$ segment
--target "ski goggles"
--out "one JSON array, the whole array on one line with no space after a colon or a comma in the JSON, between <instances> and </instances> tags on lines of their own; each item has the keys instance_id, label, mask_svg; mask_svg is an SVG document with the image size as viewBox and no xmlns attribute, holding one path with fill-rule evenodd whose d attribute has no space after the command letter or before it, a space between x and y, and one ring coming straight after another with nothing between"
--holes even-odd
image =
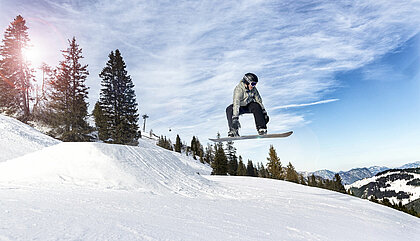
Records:
<instances>
[{"instance_id":1,"label":"ski goggles","mask_svg":"<svg viewBox=\"0 0 420 241\"><path fill-rule=\"evenodd\" d=\"M256 86L257 84L257 82L251 82L250 85L252 86Z\"/></svg>"}]
</instances>

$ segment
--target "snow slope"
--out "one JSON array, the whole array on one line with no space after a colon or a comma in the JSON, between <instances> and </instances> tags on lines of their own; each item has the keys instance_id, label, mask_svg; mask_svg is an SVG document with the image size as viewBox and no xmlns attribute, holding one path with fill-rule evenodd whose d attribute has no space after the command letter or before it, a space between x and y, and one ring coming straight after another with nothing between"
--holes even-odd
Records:
<instances>
[{"instance_id":1,"label":"snow slope","mask_svg":"<svg viewBox=\"0 0 420 241\"><path fill-rule=\"evenodd\" d=\"M83 186L91 186L101 188L126 189L139 189L156 193L174 192L186 195L197 195L201 189L207 189L212 188L208 181L198 174L199 170L188 165L192 160L183 160L172 152L160 148L141 139L139 147L98 143L62 143L4 162L0 164L0 182L4 182L25 185L52 185L61 184Z\"/></svg>"},{"instance_id":2,"label":"snow slope","mask_svg":"<svg viewBox=\"0 0 420 241\"><path fill-rule=\"evenodd\" d=\"M316 188L275 180L246 177L225 177L207 176L209 182L225 190L231 190L232 196L228 197L213 193L207 196L201 195L193 198L175 194L158 195L148 192L132 190L103 189L69 186L59 186L55 188L20 186L0 183L0 240L246 240L372 240L417 240L420 228L420 219L384 206L351 196Z\"/></svg>"},{"instance_id":3,"label":"snow slope","mask_svg":"<svg viewBox=\"0 0 420 241\"><path fill-rule=\"evenodd\" d=\"M1 153L0 158L0 162L1 162L17 157L21 156L28 153L36 151L48 146L54 145L60 143L60 141L46 135L45 135L31 127L15 119L0 114L0 149Z\"/></svg>"},{"instance_id":4,"label":"snow slope","mask_svg":"<svg viewBox=\"0 0 420 241\"><path fill-rule=\"evenodd\" d=\"M140 140L140 147L94 143L61 143L0 163L0 240L417 240L420 227L420 219L384 206L347 195L320 189L277 180L247 177L209 176L196 174L210 172L209 168L179 154L165 150L148 141ZM22 126L10 120L10 128L0 130L1 134L15 138L16 148L25 148L26 140L35 138L9 134ZM4 142L10 139L0 139L1 148L10 151Z\"/></svg>"}]
</instances>

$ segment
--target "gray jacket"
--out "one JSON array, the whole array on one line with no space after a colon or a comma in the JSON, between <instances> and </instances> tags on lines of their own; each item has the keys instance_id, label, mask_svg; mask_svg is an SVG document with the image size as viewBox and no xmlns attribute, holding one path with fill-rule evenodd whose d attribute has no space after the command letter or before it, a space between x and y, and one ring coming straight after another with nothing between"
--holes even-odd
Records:
<instances>
[{"instance_id":1,"label":"gray jacket","mask_svg":"<svg viewBox=\"0 0 420 241\"><path fill-rule=\"evenodd\" d=\"M245 84L241 80L240 83L235 87L233 95L233 117L239 117L239 110L240 106L246 106L250 103L252 102L256 102L260 104L263 110L265 110L264 106L262 102L262 99L256 87L255 87L251 90L249 90Z\"/></svg>"}]
</instances>

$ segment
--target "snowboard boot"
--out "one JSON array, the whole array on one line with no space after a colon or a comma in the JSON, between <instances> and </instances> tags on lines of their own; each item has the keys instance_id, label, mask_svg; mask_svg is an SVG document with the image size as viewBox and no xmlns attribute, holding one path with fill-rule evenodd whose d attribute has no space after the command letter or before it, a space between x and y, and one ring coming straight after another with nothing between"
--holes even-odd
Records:
<instances>
[{"instance_id":1,"label":"snowboard boot","mask_svg":"<svg viewBox=\"0 0 420 241\"><path fill-rule=\"evenodd\" d=\"M228 137L238 137L239 135L238 129L231 128L229 132L228 133Z\"/></svg>"},{"instance_id":2,"label":"snowboard boot","mask_svg":"<svg viewBox=\"0 0 420 241\"><path fill-rule=\"evenodd\" d=\"M267 133L267 129L265 128L258 128L257 130L259 135L266 135Z\"/></svg>"}]
</instances>

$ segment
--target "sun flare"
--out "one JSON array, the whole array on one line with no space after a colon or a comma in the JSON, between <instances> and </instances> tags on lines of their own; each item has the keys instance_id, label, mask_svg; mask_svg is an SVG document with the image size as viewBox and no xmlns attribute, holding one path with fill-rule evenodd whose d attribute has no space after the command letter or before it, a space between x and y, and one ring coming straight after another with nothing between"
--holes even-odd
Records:
<instances>
[{"instance_id":1,"label":"sun flare","mask_svg":"<svg viewBox=\"0 0 420 241\"><path fill-rule=\"evenodd\" d=\"M29 47L22 50L22 54L25 60L29 62L34 66L40 66L42 61L39 49L33 46L31 47Z\"/></svg>"}]
</instances>

